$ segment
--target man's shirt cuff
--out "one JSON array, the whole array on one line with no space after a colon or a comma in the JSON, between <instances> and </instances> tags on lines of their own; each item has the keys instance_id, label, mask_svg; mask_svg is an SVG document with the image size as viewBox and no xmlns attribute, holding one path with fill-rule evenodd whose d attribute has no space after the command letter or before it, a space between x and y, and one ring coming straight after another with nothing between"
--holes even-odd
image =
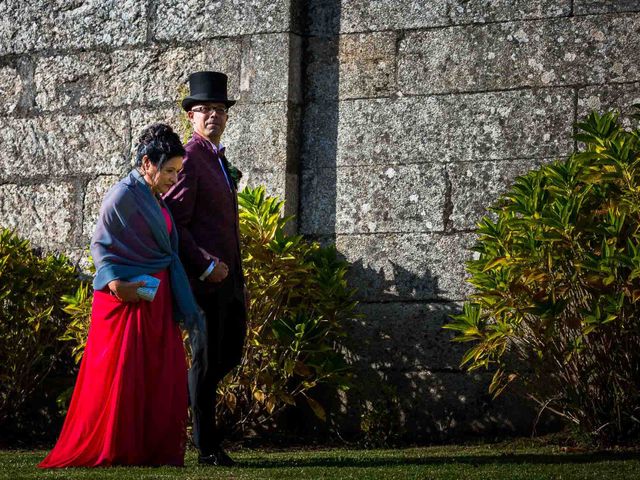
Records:
<instances>
[{"instance_id":1,"label":"man's shirt cuff","mask_svg":"<svg viewBox=\"0 0 640 480\"><path fill-rule=\"evenodd\" d=\"M211 264L209 266L203 273L199 278L200 281L204 281L211 273L214 269L216 264L216 262L212 260Z\"/></svg>"}]
</instances>

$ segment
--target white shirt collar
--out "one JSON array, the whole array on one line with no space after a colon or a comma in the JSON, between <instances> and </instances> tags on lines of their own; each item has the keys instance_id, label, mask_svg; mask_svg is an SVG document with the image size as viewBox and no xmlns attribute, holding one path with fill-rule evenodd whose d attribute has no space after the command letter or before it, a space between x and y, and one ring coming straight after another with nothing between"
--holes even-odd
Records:
<instances>
[{"instance_id":1,"label":"white shirt collar","mask_svg":"<svg viewBox=\"0 0 640 480\"><path fill-rule=\"evenodd\" d=\"M216 146L213 142L208 139L203 137L216 151L222 151L225 149L225 145L221 142Z\"/></svg>"}]
</instances>

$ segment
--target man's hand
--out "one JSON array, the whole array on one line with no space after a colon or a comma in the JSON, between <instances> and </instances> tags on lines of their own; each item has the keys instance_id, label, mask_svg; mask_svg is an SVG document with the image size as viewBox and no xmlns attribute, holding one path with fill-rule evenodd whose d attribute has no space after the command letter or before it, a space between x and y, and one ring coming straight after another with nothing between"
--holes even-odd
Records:
<instances>
[{"instance_id":1,"label":"man's hand","mask_svg":"<svg viewBox=\"0 0 640 480\"><path fill-rule=\"evenodd\" d=\"M215 262L215 267L208 276L204 278L204 281L211 283L218 283L222 281L227 277L228 273L228 266L218 258L214 256L201 247L198 247L200 251L203 255L205 259L211 261Z\"/></svg>"},{"instance_id":2,"label":"man's hand","mask_svg":"<svg viewBox=\"0 0 640 480\"><path fill-rule=\"evenodd\" d=\"M108 287L112 294L116 296L120 301L125 302L130 302L137 303L140 299L137 293L138 288L145 285L145 281L133 282L128 282L116 279L108 283Z\"/></svg>"},{"instance_id":3,"label":"man's hand","mask_svg":"<svg viewBox=\"0 0 640 480\"><path fill-rule=\"evenodd\" d=\"M215 267L211 273L206 277L205 281L212 283L218 283L224 280L228 276L229 270L227 265L222 261L216 263Z\"/></svg>"}]
</instances>

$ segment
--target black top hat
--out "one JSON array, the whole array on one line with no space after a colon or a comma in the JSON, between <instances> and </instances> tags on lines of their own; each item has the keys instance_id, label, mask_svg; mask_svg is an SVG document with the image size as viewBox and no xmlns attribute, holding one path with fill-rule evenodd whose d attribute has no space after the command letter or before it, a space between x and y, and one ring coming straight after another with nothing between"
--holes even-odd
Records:
<instances>
[{"instance_id":1,"label":"black top hat","mask_svg":"<svg viewBox=\"0 0 640 480\"><path fill-rule=\"evenodd\" d=\"M192 73L189 77L190 95L186 97L182 100L182 108L187 111L193 106L199 103L207 102L224 103L228 108L237 102L227 98L227 75L219 72L206 71Z\"/></svg>"}]
</instances>

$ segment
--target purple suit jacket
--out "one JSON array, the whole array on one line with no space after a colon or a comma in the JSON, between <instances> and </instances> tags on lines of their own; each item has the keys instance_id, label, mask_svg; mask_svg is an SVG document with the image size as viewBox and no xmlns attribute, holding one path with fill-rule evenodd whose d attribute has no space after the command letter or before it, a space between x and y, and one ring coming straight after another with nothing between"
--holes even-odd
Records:
<instances>
[{"instance_id":1,"label":"purple suit jacket","mask_svg":"<svg viewBox=\"0 0 640 480\"><path fill-rule=\"evenodd\" d=\"M229 265L229 281L234 281L234 292L238 299L243 299L243 282L239 237L239 222L237 200L237 192L232 182L230 187L218 157L207 140L195 133L185 147L186 151L182 170L175 185L165 194L164 199L172 214L179 234L179 254L188 275L195 295L203 295L216 289L219 284L200 281L199 278L211 263L200 250L200 247Z\"/></svg>"}]
</instances>

